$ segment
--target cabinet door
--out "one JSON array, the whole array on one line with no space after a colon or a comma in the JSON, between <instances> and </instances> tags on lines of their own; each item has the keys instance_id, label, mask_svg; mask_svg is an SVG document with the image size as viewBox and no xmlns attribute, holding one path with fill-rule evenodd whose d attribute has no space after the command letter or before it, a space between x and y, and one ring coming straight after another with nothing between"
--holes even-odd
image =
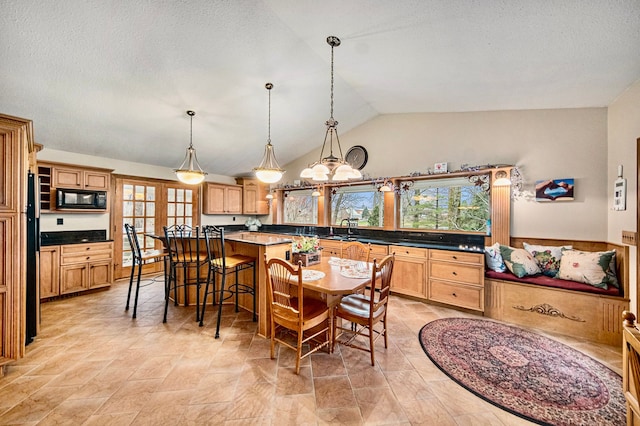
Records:
<instances>
[{"instance_id":1,"label":"cabinet door","mask_svg":"<svg viewBox=\"0 0 640 426\"><path fill-rule=\"evenodd\" d=\"M258 194L258 186L254 183L246 183L243 188L243 214L257 214L258 212L257 206Z\"/></svg>"},{"instance_id":2,"label":"cabinet door","mask_svg":"<svg viewBox=\"0 0 640 426\"><path fill-rule=\"evenodd\" d=\"M396 256L393 269L393 273L391 281L391 290L403 294L422 298L426 298L427 261L425 258Z\"/></svg>"},{"instance_id":3,"label":"cabinet door","mask_svg":"<svg viewBox=\"0 0 640 426\"><path fill-rule=\"evenodd\" d=\"M60 251L59 246L48 246L40 248L39 274L40 288L40 299L56 296L60 295L59 265L60 257L59 258Z\"/></svg>"},{"instance_id":4,"label":"cabinet door","mask_svg":"<svg viewBox=\"0 0 640 426\"><path fill-rule=\"evenodd\" d=\"M84 172L84 185L86 189L97 190L108 190L110 185L110 174L106 173L88 170Z\"/></svg>"},{"instance_id":5,"label":"cabinet door","mask_svg":"<svg viewBox=\"0 0 640 426\"><path fill-rule=\"evenodd\" d=\"M86 263L80 264L64 265L60 267L60 294L64 294L88 290L88 264Z\"/></svg>"},{"instance_id":6,"label":"cabinet door","mask_svg":"<svg viewBox=\"0 0 640 426\"><path fill-rule=\"evenodd\" d=\"M208 214L221 214L225 213L225 187L221 185L216 185L206 184L205 187L203 205L203 213Z\"/></svg>"},{"instance_id":7,"label":"cabinet door","mask_svg":"<svg viewBox=\"0 0 640 426\"><path fill-rule=\"evenodd\" d=\"M53 180L55 188L83 188L84 184L84 175L82 170L76 169L70 169L54 167L53 172L54 179Z\"/></svg>"},{"instance_id":8,"label":"cabinet door","mask_svg":"<svg viewBox=\"0 0 640 426\"><path fill-rule=\"evenodd\" d=\"M113 261L104 261L102 262L93 262L89 264L89 288L95 288L107 286L111 285L113 281Z\"/></svg>"},{"instance_id":9,"label":"cabinet door","mask_svg":"<svg viewBox=\"0 0 640 426\"><path fill-rule=\"evenodd\" d=\"M225 212L229 213L242 214L242 187L227 187L226 190L226 201Z\"/></svg>"}]
</instances>

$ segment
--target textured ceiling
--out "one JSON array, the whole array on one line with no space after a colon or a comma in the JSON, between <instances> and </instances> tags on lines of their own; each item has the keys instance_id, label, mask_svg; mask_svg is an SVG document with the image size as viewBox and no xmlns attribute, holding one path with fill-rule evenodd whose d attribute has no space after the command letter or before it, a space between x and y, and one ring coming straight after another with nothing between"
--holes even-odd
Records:
<instances>
[{"instance_id":1,"label":"textured ceiling","mask_svg":"<svg viewBox=\"0 0 640 426\"><path fill-rule=\"evenodd\" d=\"M188 109L196 110L192 139L202 165L208 172L230 176L247 174L260 162L267 136L267 82L273 82L271 136L279 163L286 163L320 146L329 114L330 47L324 41L329 34L340 37L343 44L335 49L335 115L340 135L379 114L607 106L640 76L640 0L520 0L396 0L392 1L350 0L178 1L130 0L0 0L0 112L33 119L37 141L50 148L177 168L189 141Z\"/></svg>"}]
</instances>

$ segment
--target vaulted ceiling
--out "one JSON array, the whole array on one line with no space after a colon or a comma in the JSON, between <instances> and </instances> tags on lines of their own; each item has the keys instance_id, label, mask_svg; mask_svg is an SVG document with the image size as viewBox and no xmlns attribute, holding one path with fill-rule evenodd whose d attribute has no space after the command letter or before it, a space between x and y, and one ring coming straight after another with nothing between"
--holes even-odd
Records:
<instances>
[{"instance_id":1,"label":"vaulted ceiling","mask_svg":"<svg viewBox=\"0 0 640 426\"><path fill-rule=\"evenodd\" d=\"M605 107L640 77L640 1L578 0L393 0L240 0L236 1L76 0L1 0L0 9L0 112L33 119L37 141L49 148L175 168L180 165L189 141L189 110L197 111L193 123L193 143L203 168L212 173L233 176L247 174L260 162L267 137L268 97L264 84L272 81L271 139L281 165L321 146L330 107L330 48L325 40L328 35L338 36L343 44L335 49L335 115L341 135L379 114L588 107Z\"/></svg>"}]
</instances>

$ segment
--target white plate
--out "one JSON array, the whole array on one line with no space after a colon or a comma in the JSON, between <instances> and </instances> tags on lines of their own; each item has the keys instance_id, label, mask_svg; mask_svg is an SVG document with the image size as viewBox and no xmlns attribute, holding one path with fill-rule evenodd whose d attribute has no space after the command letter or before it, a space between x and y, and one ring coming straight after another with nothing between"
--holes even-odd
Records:
<instances>
[{"instance_id":1,"label":"white plate","mask_svg":"<svg viewBox=\"0 0 640 426\"><path fill-rule=\"evenodd\" d=\"M340 273L343 276L349 278L356 278L360 279L369 278L371 275L371 271L365 270L359 270L351 268L341 268Z\"/></svg>"},{"instance_id":2,"label":"white plate","mask_svg":"<svg viewBox=\"0 0 640 426\"><path fill-rule=\"evenodd\" d=\"M325 273L320 271L306 269L302 271L302 277L303 281L313 281L321 279L325 276Z\"/></svg>"},{"instance_id":3,"label":"white plate","mask_svg":"<svg viewBox=\"0 0 640 426\"><path fill-rule=\"evenodd\" d=\"M332 257L328 262L330 265L335 266L350 266L354 265L358 263L358 261L353 260L349 259L345 259L334 257Z\"/></svg>"}]
</instances>

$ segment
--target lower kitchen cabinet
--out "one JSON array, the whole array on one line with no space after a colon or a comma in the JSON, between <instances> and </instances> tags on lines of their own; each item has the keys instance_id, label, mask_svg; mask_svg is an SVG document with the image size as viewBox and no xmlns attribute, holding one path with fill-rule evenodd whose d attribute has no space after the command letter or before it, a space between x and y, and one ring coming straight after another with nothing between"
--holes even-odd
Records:
<instances>
[{"instance_id":1,"label":"lower kitchen cabinet","mask_svg":"<svg viewBox=\"0 0 640 426\"><path fill-rule=\"evenodd\" d=\"M391 283L391 291L410 296L426 299L426 286L428 266L428 262L427 258L428 250L420 248L390 245L389 248L389 254L395 253L395 259Z\"/></svg>"},{"instance_id":2,"label":"lower kitchen cabinet","mask_svg":"<svg viewBox=\"0 0 640 426\"><path fill-rule=\"evenodd\" d=\"M60 295L60 277L59 273L60 259L60 246L43 246L40 248L39 265L40 299L42 299Z\"/></svg>"},{"instance_id":3,"label":"lower kitchen cabinet","mask_svg":"<svg viewBox=\"0 0 640 426\"><path fill-rule=\"evenodd\" d=\"M99 243L75 244L60 246L60 294L68 294L112 285L113 279L113 242L101 242Z\"/></svg>"},{"instance_id":4,"label":"lower kitchen cabinet","mask_svg":"<svg viewBox=\"0 0 640 426\"><path fill-rule=\"evenodd\" d=\"M452 305L463 308L479 311L484 311L484 255L480 253L471 253L431 249L429 253L429 269L428 292L427 296L428 300Z\"/></svg>"}]
</instances>

